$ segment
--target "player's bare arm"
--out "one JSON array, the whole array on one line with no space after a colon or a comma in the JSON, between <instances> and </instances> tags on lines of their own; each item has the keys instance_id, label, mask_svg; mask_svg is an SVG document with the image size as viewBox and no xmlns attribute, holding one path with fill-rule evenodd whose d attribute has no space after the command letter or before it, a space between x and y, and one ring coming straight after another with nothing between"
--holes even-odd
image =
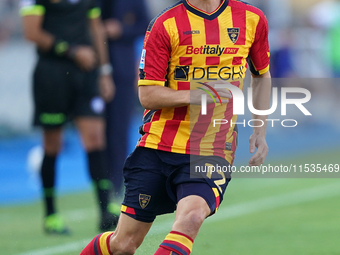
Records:
<instances>
[{"instance_id":1,"label":"player's bare arm","mask_svg":"<svg viewBox=\"0 0 340 255\"><path fill-rule=\"evenodd\" d=\"M42 29L42 24L44 17L45 16L32 15L28 15L30 16L24 16L23 19L23 27L25 38L30 41L36 44L38 48L46 52L50 50L54 42L55 38L53 35Z\"/></svg>"},{"instance_id":2,"label":"player's bare arm","mask_svg":"<svg viewBox=\"0 0 340 255\"><path fill-rule=\"evenodd\" d=\"M151 110L167 108L179 107L186 106L190 104L194 104L196 105L201 103L201 96L203 92L199 89L193 90L182 90L178 91L171 88L161 86L153 85L149 86L139 86L139 98L142 105L145 109ZM228 103L228 98L232 97L231 93L227 89L216 88L216 90L222 99L222 103ZM213 99L209 97L207 103L214 103ZM214 93L215 99L217 101L217 97Z\"/></svg>"},{"instance_id":3,"label":"player's bare arm","mask_svg":"<svg viewBox=\"0 0 340 255\"><path fill-rule=\"evenodd\" d=\"M105 29L99 17L94 19L90 19L90 25L91 31L93 38L94 46L97 54L100 67L100 83L99 83L101 95L106 102L111 101L113 98L115 92L115 88L114 83L112 77L112 68L109 62L107 45Z\"/></svg>"},{"instance_id":4,"label":"player's bare arm","mask_svg":"<svg viewBox=\"0 0 340 255\"><path fill-rule=\"evenodd\" d=\"M249 161L249 166L256 166L261 165L264 161L266 157L268 152L268 148L265 137L266 137L266 122L267 116L253 114L253 119L259 119L263 121L264 125L260 127L253 127L253 133L250 137L249 140L250 143L249 148L250 153L254 153L256 148L257 148L256 152ZM252 75L251 85L253 89L253 104L255 109L260 110L265 110L269 109L270 104L271 84L271 76L269 71L261 75Z\"/></svg>"},{"instance_id":5,"label":"player's bare arm","mask_svg":"<svg viewBox=\"0 0 340 255\"><path fill-rule=\"evenodd\" d=\"M177 91L173 89L166 87L154 85L149 86L139 86L139 99L142 106L146 109L151 110L167 108L174 107L179 107L188 105L190 102L190 91Z\"/></svg>"}]
</instances>

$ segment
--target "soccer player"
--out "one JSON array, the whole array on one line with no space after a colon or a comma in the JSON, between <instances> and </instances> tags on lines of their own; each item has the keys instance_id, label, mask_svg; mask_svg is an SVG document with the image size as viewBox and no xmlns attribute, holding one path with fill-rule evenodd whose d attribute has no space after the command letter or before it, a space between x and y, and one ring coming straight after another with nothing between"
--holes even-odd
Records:
<instances>
[{"instance_id":1,"label":"soccer player","mask_svg":"<svg viewBox=\"0 0 340 255\"><path fill-rule=\"evenodd\" d=\"M22 0L20 13L23 17L24 32L27 39L36 44L39 57L34 73L33 86L35 111L34 124L42 127L43 133L44 156L41 168L41 176L45 208L44 230L48 233L64 234L70 232L57 212L55 205L55 165L57 156L61 148L63 125L70 119L74 120L80 133L87 156L90 175L95 187L101 214L99 228L102 232L111 229L117 222L117 217L108 211L109 193L111 185L106 168L105 155L105 139L104 135L105 123L103 119L104 101L110 101L114 94L114 86L111 76L112 69L109 63L103 28L100 17L100 10L96 5L94 0Z\"/></svg>"},{"instance_id":2,"label":"soccer player","mask_svg":"<svg viewBox=\"0 0 340 255\"><path fill-rule=\"evenodd\" d=\"M176 217L171 230L154 254L159 255L190 255L194 241L205 218L215 213L223 198L224 192L230 180L230 174L219 171L202 171L202 178L190 178L196 173L192 169L208 167L219 165L229 167L233 162L236 145L237 130L235 125L224 125L214 128L211 120L222 115L224 119L236 121L237 116L233 115L233 97L228 90L214 87L216 83L227 83L241 89L247 66L247 58L253 78L252 82L254 107L259 110L269 109L271 87L269 67L268 26L264 14L258 9L243 2L232 0L182 0L173 6L165 10L151 22L147 30L140 66L139 95L140 101L146 110L144 114L144 124L140 129L141 137L134 152L130 154L125 163L124 172L126 191L116 232L108 232L98 235L86 246L80 255L134 254L148 232L156 216L176 210ZM268 151L265 138L266 126L255 127L250 138L250 153L255 153L249 161L249 165L259 165L263 163ZM214 98L208 100L207 114L196 114L197 109L201 110L200 99L204 94L203 89ZM222 105L212 104L213 100L220 100ZM265 120L265 116L255 116L253 118ZM198 84L203 85L200 89L194 89Z\"/></svg>"}]
</instances>

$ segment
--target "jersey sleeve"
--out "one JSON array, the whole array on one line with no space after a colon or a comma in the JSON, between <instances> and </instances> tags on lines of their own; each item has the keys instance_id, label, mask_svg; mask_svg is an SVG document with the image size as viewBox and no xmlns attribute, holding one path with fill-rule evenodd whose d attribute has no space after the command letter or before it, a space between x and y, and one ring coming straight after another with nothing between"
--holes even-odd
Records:
<instances>
[{"instance_id":1,"label":"jersey sleeve","mask_svg":"<svg viewBox=\"0 0 340 255\"><path fill-rule=\"evenodd\" d=\"M264 14L260 15L260 19L256 29L254 42L253 43L250 49L249 55L248 58L248 65L249 63L250 71L255 75L261 75L265 73L269 70L270 55L268 37L268 23L266 18Z\"/></svg>"},{"instance_id":2,"label":"jersey sleeve","mask_svg":"<svg viewBox=\"0 0 340 255\"><path fill-rule=\"evenodd\" d=\"M139 86L150 85L156 85L165 86L167 79L167 73L168 65L170 58L171 48L170 39L169 35L164 26L163 23L158 20L153 20L149 25L145 36L143 49L139 69L139 79L138 84Z\"/></svg>"},{"instance_id":3,"label":"jersey sleeve","mask_svg":"<svg viewBox=\"0 0 340 255\"><path fill-rule=\"evenodd\" d=\"M20 5L19 12L21 16L30 16L28 15L42 16L44 15L46 10L45 7L45 1L43 0L21 0L20 3Z\"/></svg>"},{"instance_id":4,"label":"jersey sleeve","mask_svg":"<svg viewBox=\"0 0 340 255\"><path fill-rule=\"evenodd\" d=\"M90 2L90 6L88 11L87 13L87 17L90 19L95 19L100 17L101 15L101 10L99 4L96 0L91 0Z\"/></svg>"}]
</instances>

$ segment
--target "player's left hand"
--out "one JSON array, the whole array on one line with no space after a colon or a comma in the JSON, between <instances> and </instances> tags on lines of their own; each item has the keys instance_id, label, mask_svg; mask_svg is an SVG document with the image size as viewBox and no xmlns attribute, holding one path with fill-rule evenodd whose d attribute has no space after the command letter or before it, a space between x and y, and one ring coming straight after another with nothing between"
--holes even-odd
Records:
<instances>
[{"instance_id":1,"label":"player's left hand","mask_svg":"<svg viewBox=\"0 0 340 255\"><path fill-rule=\"evenodd\" d=\"M249 139L249 144L250 142L249 149L250 153L254 153L255 152L255 148L257 148L257 150L255 154L253 155L249 161L249 166L258 166L264 163L266 157L268 152L268 146L264 135L256 134L252 134Z\"/></svg>"},{"instance_id":2,"label":"player's left hand","mask_svg":"<svg viewBox=\"0 0 340 255\"><path fill-rule=\"evenodd\" d=\"M113 98L115 94L115 85L111 76L112 75L101 75L100 78L100 82L99 86L100 92L101 97L103 98L105 102L110 102Z\"/></svg>"}]
</instances>

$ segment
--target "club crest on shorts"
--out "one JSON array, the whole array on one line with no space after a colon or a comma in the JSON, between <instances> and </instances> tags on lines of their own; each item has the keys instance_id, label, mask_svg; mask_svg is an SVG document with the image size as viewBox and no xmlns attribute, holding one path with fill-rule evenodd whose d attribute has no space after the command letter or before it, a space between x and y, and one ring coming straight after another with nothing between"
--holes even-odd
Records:
<instances>
[{"instance_id":1,"label":"club crest on shorts","mask_svg":"<svg viewBox=\"0 0 340 255\"><path fill-rule=\"evenodd\" d=\"M144 209L149 203L151 199L151 196L149 195L143 194L139 194L139 202L142 209Z\"/></svg>"},{"instance_id":2,"label":"club crest on shorts","mask_svg":"<svg viewBox=\"0 0 340 255\"><path fill-rule=\"evenodd\" d=\"M239 38L240 28L227 28L227 30L229 37L234 44L237 42L238 38Z\"/></svg>"}]
</instances>

